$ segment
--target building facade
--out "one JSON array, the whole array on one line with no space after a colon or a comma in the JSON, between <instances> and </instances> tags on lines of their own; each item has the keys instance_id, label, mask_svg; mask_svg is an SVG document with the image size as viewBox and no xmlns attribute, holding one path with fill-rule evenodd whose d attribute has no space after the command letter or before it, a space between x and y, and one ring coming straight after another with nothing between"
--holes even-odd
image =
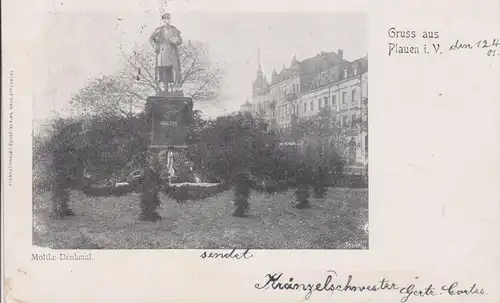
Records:
<instances>
[{"instance_id":1,"label":"building facade","mask_svg":"<svg viewBox=\"0 0 500 303\"><path fill-rule=\"evenodd\" d=\"M249 111L255 116L262 118L277 130L284 134L291 133L297 121L303 119L308 119L322 112L327 112L335 123L341 130L348 142L347 166L352 171L364 171L368 158L368 117L367 113L368 93L368 56L363 57L351 62L344 59L342 49L336 52L324 52L300 62L293 58L288 68L284 66L280 72L273 71L269 82L264 75L259 64L256 80L253 83L252 100L241 109ZM285 136L285 140L291 140Z\"/></svg>"}]
</instances>

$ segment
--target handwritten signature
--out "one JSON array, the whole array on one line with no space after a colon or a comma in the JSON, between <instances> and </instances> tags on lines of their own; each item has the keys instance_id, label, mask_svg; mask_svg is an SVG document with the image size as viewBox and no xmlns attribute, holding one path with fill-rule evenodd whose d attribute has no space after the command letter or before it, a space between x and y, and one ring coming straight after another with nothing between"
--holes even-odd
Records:
<instances>
[{"instance_id":1,"label":"handwritten signature","mask_svg":"<svg viewBox=\"0 0 500 303\"><path fill-rule=\"evenodd\" d=\"M307 300L311 297L313 292L331 292L332 294L336 292L397 292L402 295L401 302L404 303L413 297L431 297L444 295L453 296L460 296L483 295L487 293L476 284L469 286L463 286L456 282L436 287L432 284L425 285L424 287L419 287L414 283L407 285L400 285L390 281L384 277L379 281L373 284L358 285L353 282L353 276L349 274L347 281L336 284L333 281L334 277L338 277L337 273L333 270L329 270L325 281L321 283L299 283L292 277L285 279L283 273L266 274L265 278L268 279L262 284L256 283L254 288L261 289L267 289L291 291L300 291L305 292L305 299Z\"/></svg>"}]
</instances>

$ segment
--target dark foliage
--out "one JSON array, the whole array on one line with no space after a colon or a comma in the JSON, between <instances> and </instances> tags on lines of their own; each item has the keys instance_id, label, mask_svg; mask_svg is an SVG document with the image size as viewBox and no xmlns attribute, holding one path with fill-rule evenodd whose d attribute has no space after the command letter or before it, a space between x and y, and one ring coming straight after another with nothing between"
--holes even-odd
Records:
<instances>
[{"instance_id":1,"label":"dark foliage","mask_svg":"<svg viewBox=\"0 0 500 303\"><path fill-rule=\"evenodd\" d=\"M158 196L159 191L161 186L161 182L158 173L151 168L150 166L146 166L144 172L144 180L142 186L142 190L141 197L140 201L141 211L140 219L146 221L157 221L161 219L159 215L156 211L160 203Z\"/></svg>"},{"instance_id":2,"label":"dark foliage","mask_svg":"<svg viewBox=\"0 0 500 303\"><path fill-rule=\"evenodd\" d=\"M297 186L295 194L296 194L296 199L298 203L294 207L301 209L305 208L309 208L310 206L308 199L310 196L309 190L309 186L312 182L311 173L311 168L304 162L298 163L296 178L296 184Z\"/></svg>"},{"instance_id":3,"label":"dark foliage","mask_svg":"<svg viewBox=\"0 0 500 303\"><path fill-rule=\"evenodd\" d=\"M309 127L316 132L301 134L300 148L288 148L280 146L278 138L270 129L268 125L246 113L223 116L213 120L203 120L196 110L188 126L188 141L192 147L175 156L176 173L183 178L179 182L193 182L194 172L205 182L219 182L234 187L235 216L245 216L249 208L248 202L251 187L270 194L296 187L298 208L308 207L309 187L313 188L315 197L323 197L329 184L342 178L343 160L335 147L336 141L322 139L323 128L314 124ZM147 161L151 122L147 114L141 113L136 115L58 119L53 122L49 137L44 140L37 138L34 153L34 161L49 168L43 183L53 190L55 216L62 217L72 213L68 206L68 189L80 189L89 196L121 196L134 191L142 193L141 202L142 220L159 220L156 210L159 204L158 191L165 182L162 165L152 168L146 165ZM166 188L167 193L179 203L192 198L187 187ZM364 181L350 180L345 182L354 185ZM129 182L118 186L114 186L118 182Z\"/></svg>"},{"instance_id":4,"label":"dark foliage","mask_svg":"<svg viewBox=\"0 0 500 303\"><path fill-rule=\"evenodd\" d=\"M241 173L251 173L260 176L265 175L269 169L268 165L270 156L275 149L277 140L274 136L268 129L267 125L256 120L250 114L238 114L234 115L219 117L214 121L208 121L199 131L197 138L192 141L194 144L186 153L187 158L191 161L203 177L204 180L216 180L222 182L231 182L235 176Z\"/></svg>"},{"instance_id":5,"label":"dark foliage","mask_svg":"<svg viewBox=\"0 0 500 303\"><path fill-rule=\"evenodd\" d=\"M249 208L248 200L250 195L250 190L252 186L252 183L247 173L238 173L231 182L234 184L234 201L236 208L232 216L241 217L245 217Z\"/></svg>"}]
</instances>

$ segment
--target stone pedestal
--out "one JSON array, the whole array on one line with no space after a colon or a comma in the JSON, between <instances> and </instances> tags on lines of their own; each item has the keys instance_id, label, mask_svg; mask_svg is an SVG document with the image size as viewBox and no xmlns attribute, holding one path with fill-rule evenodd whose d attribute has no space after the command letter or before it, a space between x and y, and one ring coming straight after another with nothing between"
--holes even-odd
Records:
<instances>
[{"instance_id":1,"label":"stone pedestal","mask_svg":"<svg viewBox=\"0 0 500 303\"><path fill-rule=\"evenodd\" d=\"M159 158L160 151L175 151L183 150L188 147L187 142L187 127L191 120L193 115L192 111L193 105L191 98L183 96L182 92L162 92L154 96L148 97L146 104L146 114L148 115L151 125L151 143L149 147L151 153L148 162L145 167L141 198L141 214L140 219L147 221L157 221L161 219L160 215L156 211L160 203L158 193L164 182L172 177L168 171L168 167L164 167ZM165 168L167 176L161 176L165 172Z\"/></svg>"},{"instance_id":2,"label":"stone pedestal","mask_svg":"<svg viewBox=\"0 0 500 303\"><path fill-rule=\"evenodd\" d=\"M148 97L146 105L146 111L150 117L152 126L151 133L151 144L149 148L157 150L170 149L180 149L187 148L187 125L192 118L193 104L191 98L183 96L182 92L164 92L154 96Z\"/></svg>"}]
</instances>

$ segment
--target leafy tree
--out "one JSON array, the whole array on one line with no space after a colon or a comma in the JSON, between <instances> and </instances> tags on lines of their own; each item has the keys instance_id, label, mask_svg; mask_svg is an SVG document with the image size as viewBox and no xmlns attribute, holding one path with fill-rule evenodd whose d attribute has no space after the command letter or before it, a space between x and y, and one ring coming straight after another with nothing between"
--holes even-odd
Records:
<instances>
[{"instance_id":1,"label":"leafy tree","mask_svg":"<svg viewBox=\"0 0 500 303\"><path fill-rule=\"evenodd\" d=\"M346 155L346 151L347 141L340 128L336 127L336 122L334 116L330 110L325 108L316 115L307 119L298 120L294 135L298 140L301 150L301 154L302 160L306 165L310 171L311 176L315 176L315 186L319 187L320 192L323 190L321 184L325 182L325 178L329 175L335 178L342 174Z\"/></svg>"},{"instance_id":2,"label":"leafy tree","mask_svg":"<svg viewBox=\"0 0 500 303\"><path fill-rule=\"evenodd\" d=\"M86 128L82 135L85 143L85 162L88 173L96 179L101 180L109 178L121 179L129 173L137 169L141 169L144 162L147 148L150 142L150 125L148 117L142 113L138 115L127 117L101 117L97 116L89 120L86 124Z\"/></svg>"},{"instance_id":3,"label":"leafy tree","mask_svg":"<svg viewBox=\"0 0 500 303\"><path fill-rule=\"evenodd\" d=\"M249 113L239 113L237 114L219 117L213 121L208 121L199 133L198 142L188 150L187 154L189 159L199 168L206 179L214 179L229 182L239 173L247 173L260 174L263 170L263 164L275 147L277 142L273 134L267 129L267 125L254 119Z\"/></svg>"},{"instance_id":4,"label":"leafy tree","mask_svg":"<svg viewBox=\"0 0 500 303\"><path fill-rule=\"evenodd\" d=\"M53 203L52 216L58 218L73 215L73 213L69 207L69 188L79 188L83 175L83 164L81 160L84 148L84 143L81 137L83 126L82 121L71 118L60 118L58 117L49 123L46 130L49 135L45 138L40 137L36 137L35 141L33 157L34 165L37 169L36 174L33 179L34 183L34 190L38 189L41 185L51 190Z\"/></svg>"},{"instance_id":5,"label":"leafy tree","mask_svg":"<svg viewBox=\"0 0 500 303\"><path fill-rule=\"evenodd\" d=\"M198 135L195 139L195 143L186 153L187 157L201 173L206 181L219 181L233 185L234 190L234 199L236 208L233 215L240 217L246 216L246 212L249 208L248 201L250 193L250 189L253 185L251 175L261 177L269 173L269 169L273 152L276 148L277 140L269 130L267 124L255 119L248 113L240 113L221 117L198 126Z\"/></svg>"}]
</instances>

